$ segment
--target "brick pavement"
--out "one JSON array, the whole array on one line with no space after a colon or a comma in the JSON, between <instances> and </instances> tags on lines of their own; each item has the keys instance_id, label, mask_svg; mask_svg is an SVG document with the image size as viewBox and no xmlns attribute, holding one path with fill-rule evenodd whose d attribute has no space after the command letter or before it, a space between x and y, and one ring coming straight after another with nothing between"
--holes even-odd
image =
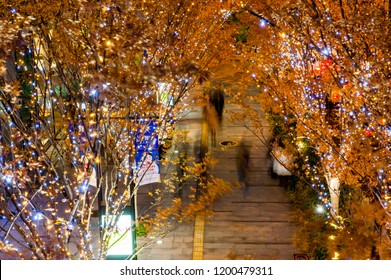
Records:
<instances>
[{"instance_id":1,"label":"brick pavement","mask_svg":"<svg viewBox=\"0 0 391 280\"><path fill-rule=\"evenodd\" d=\"M263 259L290 260L297 251L292 244L292 239L294 228L290 219L291 204L289 203L285 189L280 184L279 179L271 176L271 162L266 148L243 125L230 123L225 117L217 135L217 143L224 141L233 141L240 142L243 136L248 140L247 144L250 150L250 180L247 194L238 188L234 188L233 192L218 200L213 208L214 214L211 218L206 220L203 239L204 240L203 259L213 260L232 259ZM145 249L139 254L138 259L145 260L192 260L193 253L194 224L182 224L176 230L166 236L161 244L155 244ZM224 149L220 145L210 148L211 155L219 161L212 172L215 176L234 183L237 179L237 170L235 162L237 147L231 147ZM196 139L200 136L201 126L201 114L200 111L191 114L178 125L178 129L183 128L190 130L189 139ZM227 86L235 87L236 76L233 68L233 72L223 71L215 75L215 79ZM226 111L237 110L234 105L226 104ZM248 92L254 91L257 89L249 87ZM189 152L192 152L192 145L189 145Z\"/></svg>"}]
</instances>

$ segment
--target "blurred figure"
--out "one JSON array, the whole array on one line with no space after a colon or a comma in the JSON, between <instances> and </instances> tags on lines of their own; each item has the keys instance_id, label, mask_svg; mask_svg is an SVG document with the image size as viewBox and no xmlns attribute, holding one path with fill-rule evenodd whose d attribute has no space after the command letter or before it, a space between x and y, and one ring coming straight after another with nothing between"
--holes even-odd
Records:
<instances>
[{"instance_id":1,"label":"blurred figure","mask_svg":"<svg viewBox=\"0 0 391 280\"><path fill-rule=\"evenodd\" d=\"M217 112L211 101L207 100L207 102L205 108L205 116L207 124L208 124L209 130L211 137L211 142L213 147L217 146L216 145L216 134L217 128L219 124L219 121Z\"/></svg>"},{"instance_id":2,"label":"blurred figure","mask_svg":"<svg viewBox=\"0 0 391 280\"><path fill-rule=\"evenodd\" d=\"M249 185L248 181L250 153L247 141L243 140L242 140L238 148L236 159L237 168L238 172L238 179L244 193L247 194Z\"/></svg>"},{"instance_id":3,"label":"blurred figure","mask_svg":"<svg viewBox=\"0 0 391 280\"><path fill-rule=\"evenodd\" d=\"M176 149L179 160L176 169L178 176L178 180L176 183L176 189L175 196L178 197L182 198L183 196L183 188L185 184L185 180L184 179L187 162L188 146L188 142L185 137L183 141L177 144Z\"/></svg>"},{"instance_id":4,"label":"blurred figure","mask_svg":"<svg viewBox=\"0 0 391 280\"><path fill-rule=\"evenodd\" d=\"M201 142L201 138L199 135L194 142L193 147L193 151L195 159L194 162L196 163L200 163L202 161L202 157Z\"/></svg>"},{"instance_id":5,"label":"blurred figure","mask_svg":"<svg viewBox=\"0 0 391 280\"><path fill-rule=\"evenodd\" d=\"M206 173L205 164L206 164L204 160L207 153L207 148L202 142L202 135L201 135L195 139L193 150L194 148L195 164L196 164L203 170L196 179L196 199L198 199L200 194L201 194L203 184L205 184Z\"/></svg>"},{"instance_id":6,"label":"blurred figure","mask_svg":"<svg viewBox=\"0 0 391 280\"><path fill-rule=\"evenodd\" d=\"M221 124L223 115L224 103L224 91L220 85L219 86L211 91L211 101L213 105L216 110L220 126Z\"/></svg>"}]
</instances>

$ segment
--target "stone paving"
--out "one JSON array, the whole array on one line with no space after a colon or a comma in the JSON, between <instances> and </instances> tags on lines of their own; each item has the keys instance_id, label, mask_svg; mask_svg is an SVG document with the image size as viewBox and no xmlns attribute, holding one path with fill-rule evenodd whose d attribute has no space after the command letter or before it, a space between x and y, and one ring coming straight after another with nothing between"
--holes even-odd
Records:
<instances>
[{"instance_id":1,"label":"stone paving","mask_svg":"<svg viewBox=\"0 0 391 280\"><path fill-rule=\"evenodd\" d=\"M224 141L234 141L239 143L243 137L247 140L246 144L250 150L249 184L247 191L235 187L232 192L216 202L213 208L214 214L205 223L203 241L204 239L203 260L242 259L293 260L293 254L298 252L291 243L295 227L291 224L290 213L291 205L288 200L285 188L280 184L280 180L271 176L271 160L268 155L268 150L251 132L242 125L230 123L225 117L217 135L217 143ZM166 236L161 244L155 244L145 249L139 254L138 259L143 260L192 260L193 254L194 224L182 224L176 230ZM210 154L219 161L211 172L215 176L233 183L238 182L238 174L236 166L236 156L238 147L223 148L218 144L216 147L209 147ZM178 124L178 128L189 129L189 139L196 139L200 136L201 126L201 111L190 114L183 122ZM234 86L236 77L235 72L224 71L215 76L217 80L223 81L224 86ZM239 109L234 105L226 104L226 111ZM248 92L257 90L249 87Z\"/></svg>"},{"instance_id":2,"label":"stone paving","mask_svg":"<svg viewBox=\"0 0 391 280\"><path fill-rule=\"evenodd\" d=\"M220 199L214 206L214 213L205 229L205 242L204 259L224 259L228 258L251 259L292 259L295 250L291 244L294 229L290 222L290 209L291 205L288 200L285 189L280 184L280 180L271 176L271 162L269 158L267 149L259 146L260 142L247 131L233 125L225 125L220 131L217 142L231 140L239 142L242 137L246 138L250 154L249 182L247 189L234 188L232 193ZM238 178L236 164L236 155L238 147L232 147L222 150L219 146L212 150L211 155L219 161L213 171L214 175L231 182L236 182Z\"/></svg>"}]
</instances>

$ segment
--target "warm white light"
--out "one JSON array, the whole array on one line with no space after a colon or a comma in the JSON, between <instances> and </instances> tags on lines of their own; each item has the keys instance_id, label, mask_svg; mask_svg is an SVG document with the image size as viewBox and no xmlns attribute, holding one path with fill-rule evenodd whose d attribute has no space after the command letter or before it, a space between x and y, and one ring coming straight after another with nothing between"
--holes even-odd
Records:
<instances>
[{"instance_id":1,"label":"warm white light","mask_svg":"<svg viewBox=\"0 0 391 280\"><path fill-rule=\"evenodd\" d=\"M320 214L324 213L325 211L324 207L321 205L317 205L316 208L316 212Z\"/></svg>"}]
</instances>

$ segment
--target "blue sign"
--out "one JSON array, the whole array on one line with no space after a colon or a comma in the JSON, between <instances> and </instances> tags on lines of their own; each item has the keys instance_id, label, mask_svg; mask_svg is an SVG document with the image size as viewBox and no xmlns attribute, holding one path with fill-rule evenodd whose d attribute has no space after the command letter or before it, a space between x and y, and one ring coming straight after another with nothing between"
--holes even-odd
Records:
<instances>
[{"instance_id":1,"label":"blue sign","mask_svg":"<svg viewBox=\"0 0 391 280\"><path fill-rule=\"evenodd\" d=\"M135 144L136 152L135 160L136 164L135 170L136 174L136 185L143 185L151 183L160 182L159 152L158 147L159 147L157 131L157 126L155 121L146 121L141 123L146 125L141 127L146 129L143 131L140 127L138 130L136 136Z\"/></svg>"}]
</instances>

